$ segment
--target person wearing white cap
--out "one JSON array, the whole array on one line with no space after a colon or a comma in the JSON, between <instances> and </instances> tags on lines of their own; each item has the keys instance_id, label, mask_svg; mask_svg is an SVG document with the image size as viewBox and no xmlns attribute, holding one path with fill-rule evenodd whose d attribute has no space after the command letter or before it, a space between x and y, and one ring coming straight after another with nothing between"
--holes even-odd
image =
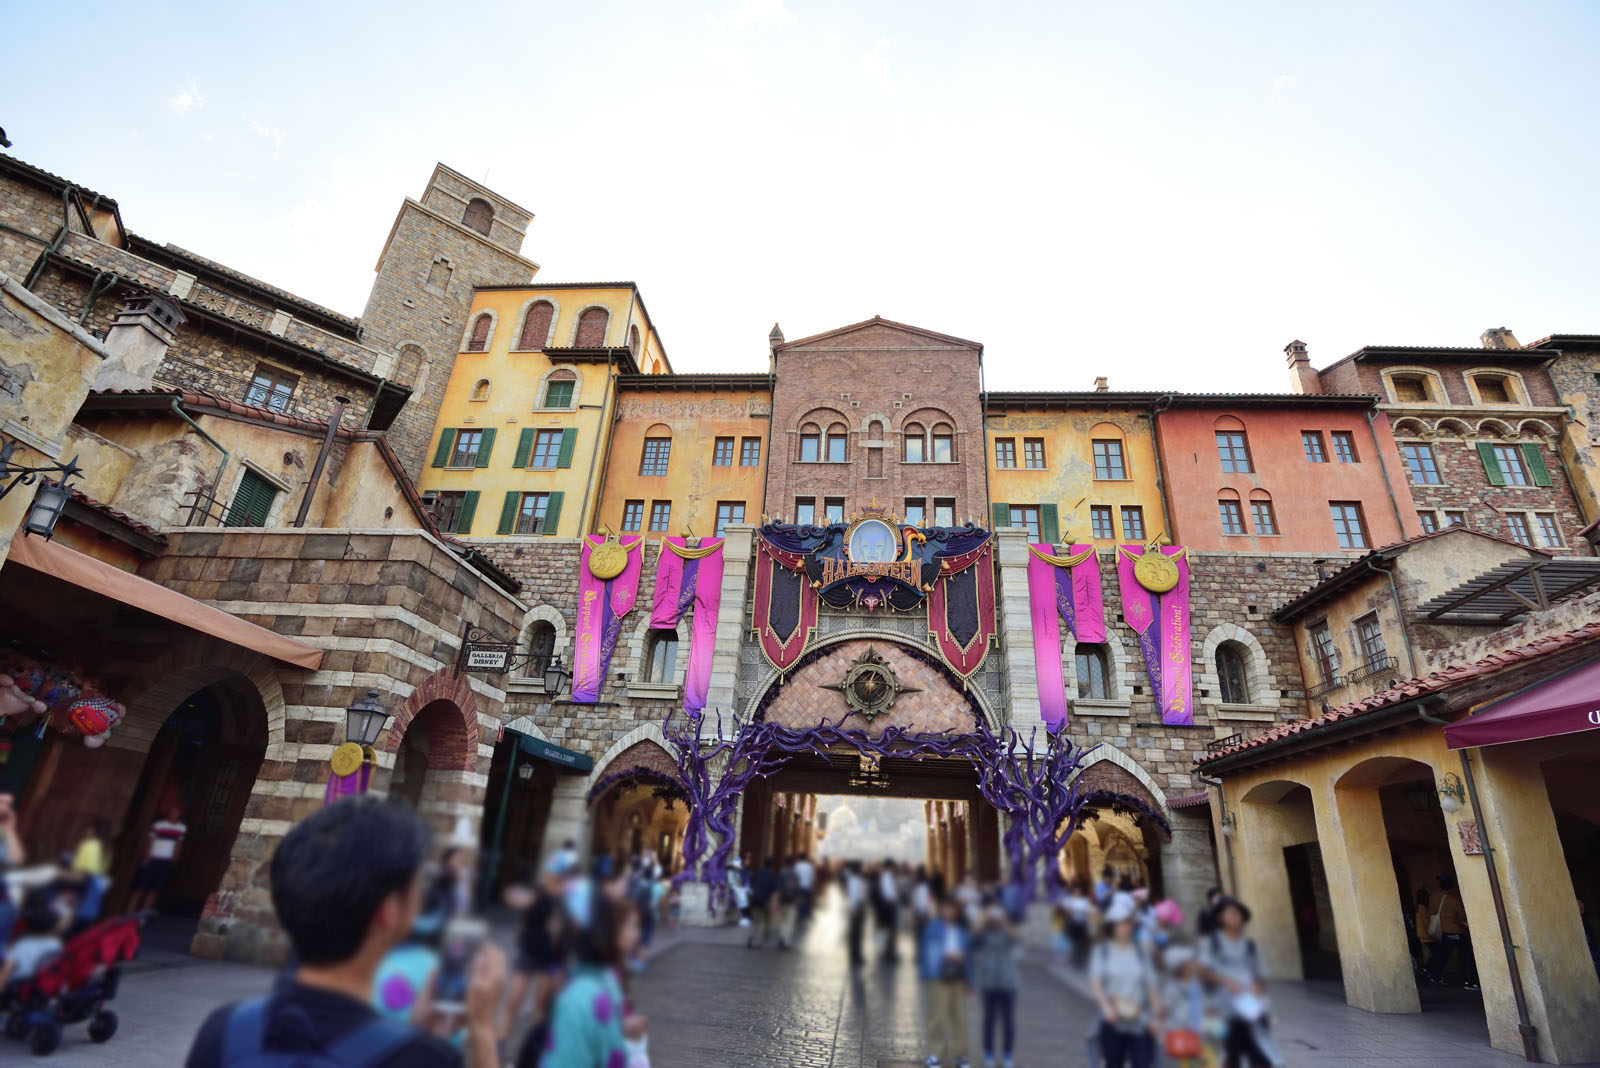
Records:
<instances>
[{"instance_id":1,"label":"person wearing white cap","mask_svg":"<svg viewBox=\"0 0 1600 1068\"><path fill-rule=\"evenodd\" d=\"M1099 1010L1099 1045L1105 1068L1151 1068L1155 1051L1154 1037L1159 1031L1162 1010L1157 971L1144 949L1134 941L1134 909L1131 901L1116 900L1106 909L1107 938L1098 945L1090 963L1091 990Z\"/></svg>"}]
</instances>

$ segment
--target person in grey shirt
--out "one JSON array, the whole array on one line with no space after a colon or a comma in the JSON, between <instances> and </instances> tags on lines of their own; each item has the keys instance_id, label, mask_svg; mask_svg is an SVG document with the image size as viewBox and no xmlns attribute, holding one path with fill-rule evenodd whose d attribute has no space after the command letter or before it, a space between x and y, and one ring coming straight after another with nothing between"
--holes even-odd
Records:
<instances>
[{"instance_id":1,"label":"person in grey shirt","mask_svg":"<svg viewBox=\"0 0 1600 1068\"><path fill-rule=\"evenodd\" d=\"M1217 902L1213 911L1217 927L1200 941L1200 962L1208 980L1221 988L1226 1009L1227 1023L1223 1063L1228 1068L1266 1068L1284 1063L1268 1029L1264 974L1257 945L1243 931L1250 916L1248 908L1235 899L1223 897Z\"/></svg>"},{"instance_id":2,"label":"person in grey shirt","mask_svg":"<svg viewBox=\"0 0 1600 1068\"><path fill-rule=\"evenodd\" d=\"M1130 902L1116 901L1106 911L1108 935L1095 949L1090 962L1091 990L1099 1009L1099 1045L1105 1068L1150 1068L1155 1054L1155 1040L1162 1012L1157 971L1144 949L1134 941L1134 910Z\"/></svg>"}]
</instances>

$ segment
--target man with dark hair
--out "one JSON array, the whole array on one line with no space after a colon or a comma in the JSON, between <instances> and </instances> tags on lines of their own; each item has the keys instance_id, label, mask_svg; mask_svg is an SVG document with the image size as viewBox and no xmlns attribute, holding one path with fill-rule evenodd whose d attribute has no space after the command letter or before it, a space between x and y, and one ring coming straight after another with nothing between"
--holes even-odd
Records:
<instances>
[{"instance_id":1,"label":"man with dark hair","mask_svg":"<svg viewBox=\"0 0 1600 1068\"><path fill-rule=\"evenodd\" d=\"M238 1064L364 1065L368 1068L439 1068L463 1065L462 1053L442 1039L380 1019L371 1002L374 977L384 955L409 934L422 904L422 870L428 847L427 828L411 809L365 795L338 802L297 823L279 846L271 862L272 902L298 962L292 977L281 981L271 996L217 1009L204 1022L188 1055L187 1068L218 1068ZM466 1010L467 1052L472 1068L498 1068L494 1022L505 980L506 959L499 949L485 942L473 965Z\"/></svg>"}]
</instances>

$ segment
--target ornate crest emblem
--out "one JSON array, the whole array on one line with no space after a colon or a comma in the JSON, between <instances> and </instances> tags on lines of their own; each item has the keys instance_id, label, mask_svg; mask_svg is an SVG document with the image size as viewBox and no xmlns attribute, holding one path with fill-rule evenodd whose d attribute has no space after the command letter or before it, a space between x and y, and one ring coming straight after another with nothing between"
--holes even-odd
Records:
<instances>
[{"instance_id":1,"label":"ornate crest emblem","mask_svg":"<svg viewBox=\"0 0 1600 1068\"><path fill-rule=\"evenodd\" d=\"M905 686L899 683L892 665L870 646L847 668L841 683L826 684L822 687L841 692L851 711L870 719L887 711L901 693L920 692L920 688Z\"/></svg>"},{"instance_id":2,"label":"ornate crest emblem","mask_svg":"<svg viewBox=\"0 0 1600 1068\"><path fill-rule=\"evenodd\" d=\"M603 542L591 549L588 561L589 570L594 577L603 581L607 581L620 575L627 566L627 553L620 544L615 533L608 532Z\"/></svg>"},{"instance_id":3,"label":"ornate crest emblem","mask_svg":"<svg viewBox=\"0 0 1600 1068\"><path fill-rule=\"evenodd\" d=\"M1179 573L1175 564L1163 553L1158 545L1151 545L1134 563L1134 575L1139 584L1152 593L1161 594L1169 591L1177 585L1179 578Z\"/></svg>"}]
</instances>

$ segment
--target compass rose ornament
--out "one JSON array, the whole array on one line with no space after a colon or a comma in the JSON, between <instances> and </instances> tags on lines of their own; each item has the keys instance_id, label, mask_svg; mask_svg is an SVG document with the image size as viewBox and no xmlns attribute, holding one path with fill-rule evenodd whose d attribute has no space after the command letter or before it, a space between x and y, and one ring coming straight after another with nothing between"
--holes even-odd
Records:
<instances>
[{"instance_id":1,"label":"compass rose ornament","mask_svg":"<svg viewBox=\"0 0 1600 1068\"><path fill-rule=\"evenodd\" d=\"M870 646L847 668L841 683L825 684L821 687L842 693L850 710L870 720L887 711L901 693L920 692L918 687L904 686L898 682L893 666Z\"/></svg>"}]
</instances>

